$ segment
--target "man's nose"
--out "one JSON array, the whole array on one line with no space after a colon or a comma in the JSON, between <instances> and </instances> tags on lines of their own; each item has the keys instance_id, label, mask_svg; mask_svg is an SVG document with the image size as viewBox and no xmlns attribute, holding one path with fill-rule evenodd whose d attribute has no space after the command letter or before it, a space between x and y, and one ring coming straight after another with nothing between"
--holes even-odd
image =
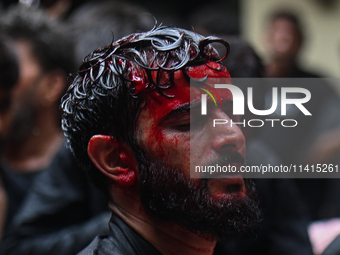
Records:
<instances>
[{"instance_id":1,"label":"man's nose","mask_svg":"<svg viewBox=\"0 0 340 255\"><path fill-rule=\"evenodd\" d=\"M225 120L219 123L226 122L225 124L215 124L215 127L212 127L213 137L213 147L216 151L220 153L229 152L240 152L245 151L245 138L240 128L232 120L229 116L220 109L217 109L214 114L214 119L218 119Z\"/></svg>"}]
</instances>

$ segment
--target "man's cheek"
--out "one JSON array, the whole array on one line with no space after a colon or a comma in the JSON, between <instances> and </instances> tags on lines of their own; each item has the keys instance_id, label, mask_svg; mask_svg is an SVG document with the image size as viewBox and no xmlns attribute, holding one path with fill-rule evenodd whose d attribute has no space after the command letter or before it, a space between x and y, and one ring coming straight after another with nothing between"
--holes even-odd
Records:
<instances>
[{"instance_id":1,"label":"man's cheek","mask_svg":"<svg viewBox=\"0 0 340 255\"><path fill-rule=\"evenodd\" d=\"M137 137L138 144L142 147L141 148L151 156L155 158L158 157L164 158L166 154L166 148L165 143L166 145L164 134L160 128L155 128L157 127L150 128L155 125L150 121L149 123L143 123L146 125L140 125L138 130Z\"/></svg>"},{"instance_id":2,"label":"man's cheek","mask_svg":"<svg viewBox=\"0 0 340 255\"><path fill-rule=\"evenodd\" d=\"M152 157L163 160L162 161L166 164L172 167L185 168L189 168L190 164L190 139L185 135L170 135L166 133L159 131L159 133L155 130L147 136L150 138L146 140L145 147L146 151L148 151Z\"/></svg>"},{"instance_id":3,"label":"man's cheek","mask_svg":"<svg viewBox=\"0 0 340 255\"><path fill-rule=\"evenodd\" d=\"M184 170L185 169L189 169L190 165L190 134L186 134L170 135L165 134L164 137L162 149L164 154L164 162L170 166L179 168Z\"/></svg>"}]
</instances>

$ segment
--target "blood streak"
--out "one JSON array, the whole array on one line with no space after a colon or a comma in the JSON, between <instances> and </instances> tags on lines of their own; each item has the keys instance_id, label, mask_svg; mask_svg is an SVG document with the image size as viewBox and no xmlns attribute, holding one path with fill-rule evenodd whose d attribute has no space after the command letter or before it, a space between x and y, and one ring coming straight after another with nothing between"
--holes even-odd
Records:
<instances>
[{"instance_id":1,"label":"blood streak","mask_svg":"<svg viewBox=\"0 0 340 255\"><path fill-rule=\"evenodd\" d=\"M135 172L133 171L129 171L127 170L126 172L118 175L118 181L124 185L129 186L131 186L135 181L136 175L135 177Z\"/></svg>"},{"instance_id":2,"label":"blood streak","mask_svg":"<svg viewBox=\"0 0 340 255\"><path fill-rule=\"evenodd\" d=\"M148 88L148 80L146 80L146 76L143 74L141 70L139 72L136 67L131 64L130 63L129 70L129 75L128 79L130 80L129 87L132 92L133 95L137 95L144 91L144 90Z\"/></svg>"}]
</instances>

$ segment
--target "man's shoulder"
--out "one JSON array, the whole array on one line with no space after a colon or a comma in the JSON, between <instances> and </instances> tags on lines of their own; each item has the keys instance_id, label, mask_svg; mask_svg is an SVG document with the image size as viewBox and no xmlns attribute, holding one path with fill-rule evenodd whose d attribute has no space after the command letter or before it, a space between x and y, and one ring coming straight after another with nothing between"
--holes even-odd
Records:
<instances>
[{"instance_id":1,"label":"man's shoulder","mask_svg":"<svg viewBox=\"0 0 340 255\"><path fill-rule=\"evenodd\" d=\"M97 236L85 249L81 251L78 255L125 255L129 254L140 255L161 255L161 253L150 243L140 235L118 216L113 213L109 223L110 227L109 235L105 235Z\"/></svg>"},{"instance_id":2,"label":"man's shoulder","mask_svg":"<svg viewBox=\"0 0 340 255\"><path fill-rule=\"evenodd\" d=\"M87 247L78 253L76 254L79 255L89 255L100 254L98 252L100 245L101 239L104 237L98 236L87 246Z\"/></svg>"},{"instance_id":3,"label":"man's shoulder","mask_svg":"<svg viewBox=\"0 0 340 255\"><path fill-rule=\"evenodd\" d=\"M103 236L97 236L87 247L77 254L78 255L102 255L106 254L119 255L125 255L113 242L109 242L108 237L109 236L105 236L101 235Z\"/></svg>"}]
</instances>

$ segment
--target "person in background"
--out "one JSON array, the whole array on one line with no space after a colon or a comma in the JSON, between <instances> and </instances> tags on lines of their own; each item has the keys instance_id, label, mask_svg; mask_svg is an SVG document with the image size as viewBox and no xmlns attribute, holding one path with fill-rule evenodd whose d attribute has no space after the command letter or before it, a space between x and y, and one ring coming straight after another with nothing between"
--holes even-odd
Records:
<instances>
[{"instance_id":1,"label":"person in background","mask_svg":"<svg viewBox=\"0 0 340 255\"><path fill-rule=\"evenodd\" d=\"M338 146L338 137L340 122L339 108L340 102L338 95L330 85L317 74L302 69L298 63L298 55L305 41L304 30L297 15L286 11L278 11L271 16L267 30L268 60L265 73L267 77L282 78L300 78L299 86L307 89L312 93L308 108L312 114L308 119L301 115L288 110L286 118L296 119L299 125L291 131L280 127L271 129L264 129L262 137L278 155L282 156L283 161L286 165L293 163L308 166L320 164L338 164L339 158L336 153ZM295 181L302 197L301 204L304 208L306 218L309 224L308 230L314 253L320 254L335 237L340 226L339 220L331 218L340 216L340 207L338 202L339 190L339 179L296 179ZM308 80L302 78L314 78Z\"/></svg>"},{"instance_id":2,"label":"person in background","mask_svg":"<svg viewBox=\"0 0 340 255\"><path fill-rule=\"evenodd\" d=\"M44 171L35 181L20 211L16 216L14 229L11 234L0 249L3 254L26 254L71 255L75 254L87 246L96 235L108 233L109 214L106 200L89 182L67 149L66 157L56 159L65 164L59 164ZM156 24L152 16L147 14L147 11L137 6L115 1L107 1L103 3L94 2L86 4L73 14L67 22L68 29L66 34L72 38L76 47L76 62L80 63L85 56L96 48L109 44L112 40L133 32L149 30Z\"/></svg>"},{"instance_id":3,"label":"person in background","mask_svg":"<svg viewBox=\"0 0 340 255\"><path fill-rule=\"evenodd\" d=\"M19 209L34 179L45 169L49 167L63 146L64 139L60 129L60 118L59 101L67 86L67 75L74 69L72 44L64 35L63 29L58 24L47 19L41 11L29 11L25 8L13 7L0 17L0 31L11 40L11 44L17 55L19 70L19 77L17 83L7 98L11 102L8 112L8 117L2 121L2 144L0 167L2 171L2 181L8 197L8 210L6 222L6 233L9 229L13 218Z\"/></svg>"},{"instance_id":4,"label":"person in background","mask_svg":"<svg viewBox=\"0 0 340 255\"><path fill-rule=\"evenodd\" d=\"M318 75L312 72L304 70L299 66L297 58L305 39L304 33L297 15L286 11L278 11L271 16L267 29L267 37L268 61L265 67L265 77L280 78L295 78L296 86L307 89L311 94L311 98L306 106L312 114L308 119L299 111L292 107L288 108L285 116L283 118L279 113L275 112L270 117L294 119L298 122L298 126L292 130L279 127L264 129L262 137L267 143L282 159L283 163L288 164L324 163L327 159L326 157L322 158L323 153L319 153L315 158L315 151L320 152L320 148L325 148L319 140L326 136L332 130L340 125L340 120L339 111L335 110L340 107L340 100L332 87ZM270 106L271 88L267 88L269 89L265 99L267 103L265 107L266 110ZM319 217L313 214L312 218ZM312 200L317 201L314 196ZM322 142L327 142L324 138ZM317 159L319 162L312 161Z\"/></svg>"},{"instance_id":5,"label":"person in background","mask_svg":"<svg viewBox=\"0 0 340 255\"><path fill-rule=\"evenodd\" d=\"M287 11L279 11L272 15L269 21L267 33L268 62L265 67L265 77L293 77L314 78L319 76L308 71L302 70L298 63L298 55L302 47L304 40L304 36L300 22L296 15Z\"/></svg>"}]
</instances>

